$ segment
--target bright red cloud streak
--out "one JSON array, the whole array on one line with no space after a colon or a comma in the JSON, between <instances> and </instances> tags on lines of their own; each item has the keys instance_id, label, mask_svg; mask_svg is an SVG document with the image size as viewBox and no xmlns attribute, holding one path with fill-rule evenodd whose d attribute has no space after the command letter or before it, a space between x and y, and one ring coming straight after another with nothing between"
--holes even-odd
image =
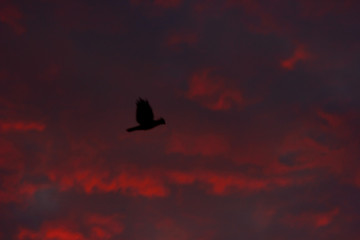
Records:
<instances>
[{"instance_id":1,"label":"bright red cloud streak","mask_svg":"<svg viewBox=\"0 0 360 240\"><path fill-rule=\"evenodd\" d=\"M83 235L81 233L73 232L63 228L49 228L51 229L47 229L45 232L39 233L33 232L29 230L24 229L20 230L20 232L18 235L18 239L21 240L27 240L25 239L35 240L39 239L50 240L56 239L57 240L81 240L85 239Z\"/></svg>"},{"instance_id":2,"label":"bright red cloud streak","mask_svg":"<svg viewBox=\"0 0 360 240\"><path fill-rule=\"evenodd\" d=\"M0 129L5 132L12 131L30 131L28 130L42 131L44 130L46 126L45 125L41 123L31 122L26 122L19 121L15 122L0 122Z\"/></svg>"},{"instance_id":3,"label":"bright red cloud streak","mask_svg":"<svg viewBox=\"0 0 360 240\"><path fill-rule=\"evenodd\" d=\"M39 239L50 240L56 239L57 240L79 240L88 239L90 240L111 239L115 236L119 236L123 230L123 226L119 219L117 215L108 216L104 216L93 214L85 217L77 222L70 218L57 222L52 221L45 224L37 231L21 228L18 235L17 234L17 239L22 240L35 240ZM84 233L80 232L80 225L83 225L82 229L86 231Z\"/></svg>"},{"instance_id":4,"label":"bright red cloud streak","mask_svg":"<svg viewBox=\"0 0 360 240\"><path fill-rule=\"evenodd\" d=\"M49 174L49 178L54 182L58 182L62 191L64 191L77 186L81 186L86 193L90 194L97 191L104 192L115 192L119 191L128 194L136 196L138 195L148 197L163 197L167 195L168 191L161 181L156 177L151 174L133 174L125 171L115 176L110 178L108 173L94 170L78 170L76 172L64 175L60 173L52 172Z\"/></svg>"}]
</instances>

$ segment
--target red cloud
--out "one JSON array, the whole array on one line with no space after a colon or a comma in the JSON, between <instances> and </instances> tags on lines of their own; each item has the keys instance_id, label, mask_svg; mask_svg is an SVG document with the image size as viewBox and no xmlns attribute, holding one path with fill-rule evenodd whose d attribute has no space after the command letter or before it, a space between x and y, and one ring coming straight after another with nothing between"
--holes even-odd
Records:
<instances>
[{"instance_id":1,"label":"red cloud","mask_svg":"<svg viewBox=\"0 0 360 240\"><path fill-rule=\"evenodd\" d=\"M320 117L324 119L331 127L339 127L343 122L340 116L333 114L328 113L322 110L319 110L317 113Z\"/></svg>"},{"instance_id":2,"label":"red cloud","mask_svg":"<svg viewBox=\"0 0 360 240\"><path fill-rule=\"evenodd\" d=\"M248 28L253 31L258 33L262 33L266 34L270 32L279 31L280 27L276 18L271 12L275 4L271 1L265 2L266 4L259 3L259 1L255 0L249 1L245 0L227 0L225 6L228 8L239 7L243 10L250 16L250 20L245 18L244 21ZM254 21L253 16L257 19Z\"/></svg>"},{"instance_id":3,"label":"red cloud","mask_svg":"<svg viewBox=\"0 0 360 240\"><path fill-rule=\"evenodd\" d=\"M206 134L198 136L189 135L183 134L173 134L170 140L167 151L170 153L181 153L185 155L197 155L199 154L205 156L211 156L218 155L226 153L229 149L229 145L225 138L225 137L213 134Z\"/></svg>"},{"instance_id":4,"label":"red cloud","mask_svg":"<svg viewBox=\"0 0 360 240\"><path fill-rule=\"evenodd\" d=\"M187 229L183 227L179 224L173 220L169 218L156 222L155 226L157 230L157 238L155 239L172 240L186 240L191 239L190 234L187 230Z\"/></svg>"},{"instance_id":5,"label":"red cloud","mask_svg":"<svg viewBox=\"0 0 360 240\"><path fill-rule=\"evenodd\" d=\"M219 91L222 87L222 84L218 81L216 82L208 77L210 70L204 70L193 75L190 81L189 85L189 89L187 95L189 98L193 98L199 96L203 96L212 95Z\"/></svg>"},{"instance_id":6,"label":"red cloud","mask_svg":"<svg viewBox=\"0 0 360 240\"><path fill-rule=\"evenodd\" d=\"M1 8L0 9L0 22L6 23L7 24L14 30L16 34L20 35L24 33L25 32L25 28L19 23L19 20L21 20L23 16L21 12L20 12L18 8L12 5L8 5Z\"/></svg>"},{"instance_id":7,"label":"red cloud","mask_svg":"<svg viewBox=\"0 0 360 240\"><path fill-rule=\"evenodd\" d=\"M328 0L325 5L323 2L307 0L301 0L303 1L298 1L300 6L301 12L304 17L322 17L331 13L336 14L341 13L341 14L345 13L353 6L356 1L348 0L346 1Z\"/></svg>"},{"instance_id":8,"label":"red cloud","mask_svg":"<svg viewBox=\"0 0 360 240\"><path fill-rule=\"evenodd\" d=\"M54 81L58 77L61 70L61 69L60 65L56 64L50 64L43 72L39 74L39 79L44 80L42 81L50 82Z\"/></svg>"},{"instance_id":9,"label":"red cloud","mask_svg":"<svg viewBox=\"0 0 360 240\"><path fill-rule=\"evenodd\" d=\"M20 231L18 235L18 240L36 240L40 239L47 240L54 240L52 239L61 240L82 240L86 238L81 234L81 233L69 230L63 227L50 227L52 228L45 229L41 229L41 231L39 232L32 231L28 229L20 229Z\"/></svg>"},{"instance_id":10,"label":"red cloud","mask_svg":"<svg viewBox=\"0 0 360 240\"><path fill-rule=\"evenodd\" d=\"M221 172L200 170L198 171L183 172L179 171L172 171L168 172L169 180L178 184L194 184L195 182L204 183L210 186L210 193L218 195L222 195L230 193L234 191L238 191L251 192L265 190L270 190L277 187L282 187L295 184L301 184L307 179L295 179L280 177L272 177L258 178L244 175L239 173L233 172Z\"/></svg>"},{"instance_id":11,"label":"red cloud","mask_svg":"<svg viewBox=\"0 0 360 240\"><path fill-rule=\"evenodd\" d=\"M45 129L45 125L41 123L33 122L25 122L21 121L13 122L7 122L4 121L0 122L0 128L3 132L16 131L29 131L31 130L42 131Z\"/></svg>"},{"instance_id":12,"label":"red cloud","mask_svg":"<svg viewBox=\"0 0 360 240\"><path fill-rule=\"evenodd\" d=\"M177 8L182 4L183 0L130 0L131 3L135 5L139 5L142 4L147 6L152 5L154 5L163 8L170 9Z\"/></svg>"},{"instance_id":13,"label":"red cloud","mask_svg":"<svg viewBox=\"0 0 360 240\"><path fill-rule=\"evenodd\" d=\"M310 58L310 54L306 51L305 50L303 46L298 46L295 50L292 56L289 58L281 62L281 66L286 69L291 70L293 70L297 62L302 61L300 60L305 60Z\"/></svg>"},{"instance_id":14,"label":"red cloud","mask_svg":"<svg viewBox=\"0 0 360 240\"><path fill-rule=\"evenodd\" d=\"M113 34L122 33L126 28L123 23L122 15L111 11L113 9L106 9L106 4L95 7L91 4L85 1L71 1L69 2L59 2L56 11L56 15L57 19L66 29L78 31L82 32L85 31L92 31L100 33Z\"/></svg>"},{"instance_id":15,"label":"red cloud","mask_svg":"<svg viewBox=\"0 0 360 240\"><path fill-rule=\"evenodd\" d=\"M95 191L106 192L113 192L120 191L125 194L134 195L139 195L147 197L162 197L167 196L168 192L162 181L154 175L150 173L136 173L124 171L110 178L108 171L100 171L99 169L87 170L80 170L70 173L64 175L63 173L54 171L48 174L50 179L59 183L61 190L66 190L73 187L80 186L86 193L90 194Z\"/></svg>"},{"instance_id":16,"label":"red cloud","mask_svg":"<svg viewBox=\"0 0 360 240\"><path fill-rule=\"evenodd\" d=\"M288 168L289 171L293 170L308 169L322 168L327 167L333 168L338 166L336 159L332 159L333 156L338 156L337 152L340 150L330 150L328 146L322 144L307 136L306 137L306 132L299 131L296 133L290 133L286 136L282 145L279 149L284 154L291 152L294 152L298 153L294 161L294 166Z\"/></svg>"},{"instance_id":17,"label":"red cloud","mask_svg":"<svg viewBox=\"0 0 360 240\"><path fill-rule=\"evenodd\" d=\"M288 215L283 218L284 223L293 227L296 228L310 227L317 228L324 227L332 223L333 219L339 214L339 210L340 209L336 208L327 212L317 213L306 212L296 216L294 215Z\"/></svg>"},{"instance_id":18,"label":"red cloud","mask_svg":"<svg viewBox=\"0 0 360 240\"><path fill-rule=\"evenodd\" d=\"M4 175L2 178L2 183L0 186L2 188L0 191L0 203L4 203L15 202L19 203L29 199L33 197L36 192L41 189L48 187L46 184L35 184L29 183L22 181L23 173L23 172L18 173L20 174L14 174Z\"/></svg>"},{"instance_id":19,"label":"red cloud","mask_svg":"<svg viewBox=\"0 0 360 240\"><path fill-rule=\"evenodd\" d=\"M169 35L166 41L166 44L169 46L178 46L176 45L182 44L193 45L197 43L198 39L198 38L197 34L193 33L174 33L170 35Z\"/></svg>"},{"instance_id":20,"label":"red cloud","mask_svg":"<svg viewBox=\"0 0 360 240\"><path fill-rule=\"evenodd\" d=\"M189 84L189 89L187 93L188 98L199 102L206 107L213 110L225 110L229 109L235 105L240 106L244 105L244 100L242 94L239 90L234 89L224 84L224 80L220 77L214 76L210 76L210 70L208 69L195 73L191 78Z\"/></svg>"},{"instance_id":21,"label":"red cloud","mask_svg":"<svg viewBox=\"0 0 360 240\"><path fill-rule=\"evenodd\" d=\"M175 8L179 7L182 2L182 0L154 0L154 4L165 8Z\"/></svg>"},{"instance_id":22,"label":"red cloud","mask_svg":"<svg viewBox=\"0 0 360 240\"><path fill-rule=\"evenodd\" d=\"M21 155L12 143L4 139L0 139L0 170L11 173L9 174L2 174L0 185L0 202L10 202L17 201L19 196L18 189L23 173L24 165L20 160Z\"/></svg>"},{"instance_id":23,"label":"red cloud","mask_svg":"<svg viewBox=\"0 0 360 240\"><path fill-rule=\"evenodd\" d=\"M25 172L25 160L22 153L20 151L12 142L0 138L0 168L1 172L0 191L0 203L21 202L27 200L33 196L35 192L47 186L44 184L36 184L29 182L23 180Z\"/></svg>"},{"instance_id":24,"label":"red cloud","mask_svg":"<svg viewBox=\"0 0 360 240\"><path fill-rule=\"evenodd\" d=\"M48 229L46 233L44 235L45 239L50 239L67 240L80 240L84 239L83 235L81 233L69 231L69 230L61 228L55 228L51 229Z\"/></svg>"},{"instance_id":25,"label":"red cloud","mask_svg":"<svg viewBox=\"0 0 360 240\"><path fill-rule=\"evenodd\" d=\"M274 208L270 208L268 207L259 205L253 213L252 216L253 220L261 227L267 227L273 221L273 217L276 213L276 211Z\"/></svg>"},{"instance_id":26,"label":"red cloud","mask_svg":"<svg viewBox=\"0 0 360 240\"><path fill-rule=\"evenodd\" d=\"M359 118L356 113L345 113L341 114L329 113L323 110L314 110L314 118L311 120L303 121L302 126L293 131L289 131L283 140L283 144L278 147L281 154L292 153L297 153L293 160L293 166L288 166L285 168L278 168L278 170L291 171L305 169L320 169L325 170L337 177L339 181L357 185L359 168L358 160L359 152L359 142L357 138L358 127L354 124ZM313 132L319 133L319 138L308 136Z\"/></svg>"},{"instance_id":27,"label":"red cloud","mask_svg":"<svg viewBox=\"0 0 360 240\"><path fill-rule=\"evenodd\" d=\"M120 234L124 230L124 226L118 221L117 220L118 216L117 215L111 216L91 215L87 220L88 224L92 226L91 229L91 234L93 239L109 239L114 235Z\"/></svg>"},{"instance_id":28,"label":"red cloud","mask_svg":"<svg viewBox=\"0 0 360 240\"><path fill-rule=\"evenodd\" d=\"M17 239L20 240L34 240L39 239L37 233L28 229L21 228L19 231L18 236L17 234Z\"/></svg>"},{"instance_id":29,"label":"red cloud","mask_svg":"<svg viewBox=\"0 0 360 240\"><path fill-rule=\"evenodd\" d=\"M24 228L21 228L17 236L19 240L39 240L37 239L52 240L54 239L59 240L82 240L86 239L93 240L103 240L110 239L115 236L121 234L124 228L122 223L120 221L118 215L106 216L95 214L86 214L86 216L82 218L76 220L72 219L67 219L59 221L44 222L40 229L36 231Z\"/></svg>"}]
</instances>

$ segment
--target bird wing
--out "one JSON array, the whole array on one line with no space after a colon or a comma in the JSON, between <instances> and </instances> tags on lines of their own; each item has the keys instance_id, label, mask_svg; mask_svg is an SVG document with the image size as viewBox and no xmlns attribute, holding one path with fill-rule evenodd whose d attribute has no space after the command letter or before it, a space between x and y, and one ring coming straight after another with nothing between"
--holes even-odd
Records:
<instances>
[{"instance_id":1,"label":"bird wing","mask_svg":"<svg viewBox=\"0 0 360 240\"><path fill-rule=\"evenodd\" d=\"M139 99L136 103L137 104L136 117L137 122L141 125L145 125L152 122L154 118L152 109L147 100L144 100L140 98Z\"/></svg>"}]
</instances>

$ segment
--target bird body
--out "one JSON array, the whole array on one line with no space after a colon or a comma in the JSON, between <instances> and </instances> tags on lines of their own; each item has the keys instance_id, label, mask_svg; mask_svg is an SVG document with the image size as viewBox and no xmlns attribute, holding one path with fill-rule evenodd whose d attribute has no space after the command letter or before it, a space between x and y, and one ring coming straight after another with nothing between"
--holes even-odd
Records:
<instances>
[{"instance_id":1,"label":"bird body","mask_svg":"<svg viewBox=\"0 0 360 240\"><path fill-rule=\"evenodd\" d=\"M157 119L159 120L154 120L154 118L152 109L147 100L142 100L144 99L139 98L136 103L137 107L136 114L136 119L139 124L140 125L130 128L128 128L127 131L130 132L138 130L148 130L153 128L159 125L165 124L165 120L163 118Z\"/></svg>"}]
</instances>

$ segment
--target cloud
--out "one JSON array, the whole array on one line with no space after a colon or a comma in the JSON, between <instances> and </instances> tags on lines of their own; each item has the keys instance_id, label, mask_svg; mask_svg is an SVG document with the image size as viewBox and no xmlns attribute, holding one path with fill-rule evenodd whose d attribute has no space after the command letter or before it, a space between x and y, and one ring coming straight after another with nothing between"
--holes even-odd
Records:
<instances>
[{"instance_id":1,"label":"cloud","mask_svg":"<svg viewBox=\"0 0 360 240\"><path fill-rule=\"evenodd\" d=\"M305 51L303 46L298 46L291 57L287 59L282 61L281 64L282 67L289 70L293 70L297 62L302 61L306 60L310 58L310 54L306 51Z\"/></svg>"},{"instance_id":2,"label":"cloud","mask_svg":"<svg viewBox=\"0 0 360 240\"><path fill-rule=\"evenodd\" d=\"M182 5L183 1L184 0L167 0L169 1L163 0L130 0L130 3L134 5L141 5L146 6L150 8L150 6L154 6L166 9L176 9L180 7Z\"/></svg>"},{"instance_id":3,"label":"cloud","mask_svg":"<svg viewBox=\"0 0 360 240\"><path fill-rule=\"evenodd\" d=\"M236 0L164 1L149 0L107 1L52 1L18 2L0 0L0 63L0 230L2 239L109 239L240 239L331 239L356 238L359 234L358 225L360 174L359 82L358 58L359 54L359 1L292 1ZM134 120L134 101L139 97L147 97L154 107L155 115L165 117L167 124L162 128L129 135L125 130Z\"/></svg>"},{"instance_id":4,"label":"cloud","mask_svg":"<svg viewBox=\"0 0 360 240\"><path fill-rule=\"evenodd\" d=\"M98 192L120 192L126 195L136 196L153 197L163 197L168 195L168 191L160 179L150 172L139 173L125 170L120 171L122 172L110 175L109 171L101 171L94 169L82 170L79 169L65 175L60 171L53 171L48 174L51 180L58 183L61 190L65 191L75 187L81 187L86 193L90 194Z\"/></svg>"},{"instance_id":5,"label":"cloud","mask_svg":"<svg viewBox=\"0 0 360 240\"><path fill-rule=\"evenodd\" d=\"M32 131L30 130L40 131L40 132L45 130L46 125L41 123L35 122L30 122L16 121L12 122L0 121L0 128L3 132L20 131Z\"/></svg>"},{"instance_id":6,"label":"cloud","mask_svg":"<svg viewBox=\"0 0 360 240\"><path fill-rule=\"evenodd\" d=\"M156 223L157 235L157 239L162 240L168 240L166 239L175 240L186 240L190 239L189 235L183 227L172 219L168 218L169 219L163 219Z\"/></svg>"},{"instance_id":7,"label":"cloud","mask_svg":"<svg viewBox=\"0 0 360 240\"><path fill-rule=\"evenodd\" d=\"M63 27L69 31L84 32L95 32L107 34L117 34L122 33L126 30L126 26L123 20L122 15L112 11L114 10L106 4L104 5L97 5L91 4L87 2L81 1L72 2L68 1L66 2L56 2L57 7L55 13L56 18L60 22Z\"/></svg>"},{"instance_id":8,"label":"cloud","mask_svg":"<svg viewBox=\"0 0 360 240\"><path fill-rule=\"evenodd\" d=\"M0 203L21 203L28 200L32 198L37 191L49 186L46 183L42 182L31 181L31 179L25 180L26 175L30 177L31 173L26 171L26 159L24 155L20 149L12 142L3 138L0 138L0 171L1 175L0 190Z\"/></svg>"},{"instance_id":9,"label":"cloud","mask_svg":"<svg viewBox=\"0 0 360 240\"><path fill-rule=\"evenodd\" d=\"M83 235L81 233L77 232L73 232L66 229L60 228L51 228L46 230L46 233L42 234L45 235L40 237L44 237L46 239L53 239L66 240L64 239L73 240L80 240L84 239Z\"/></svg>"},{"instance_id":10,"label":"cloud","mask_svg":"<svg viewBox=\"0 0 360 240\"><path fill-rule=\"evenodd\" d=\"M301 179L294 179L282 177L273 176L258 178L260 177L256 177L248 176L244 174L236 172L228 172L199 170L197 171L184 172L178 171L173 171L168 173L170 180L178 184L185 185L199 183L204 183L211 187L208 193L218 195L225 195L230 194L235 192L252 193L262 191L270 191L275 188L279 188L288 186L293 185L299 185L303 184L309 181L305 178Z\"/></svg>"},{"instance_id":11,"label":"cloud","mask_svg":"<svg viewBox=\"0 0 360 240\"><path fill-rule=\"evenodd\" d=\"M304 17L309 18L309 17L314 18L319 18L327 16L325 15L335 14L333 15L344 14L351 9L350 8L355 4L355 1L349 0L351 1L340 1L342 2L332 0L327 2L324 4L321 2L315 2L307 0L303 1L299 1L299 5L301 6L301 13Z\"/></svg>"},{"instance_id":12,"label":"cloud","mask_svg":"<svg viewBox=\"0 0 360 240\"><path fill-rule=\"evenodd\" d=\"M279 8L272 2L262 2L257 0L253 1L231 0L227 0L224 6L227 8L239 8L243 9L246 13L247 17L243 19L247 27L252 31L263 34L267 34L271 32L277 32L281 31L282 26L278 23L278 19L276 14L272 14L274 10Z\"/></svg>"},{"instance_id":13,"label":"cloud","mask_svg":"<svg viewBox=\"0 0 360 240\"><path fill-rule=\"evenodd\" d=\"M156 5L166 8L175 8L180 6L183 0L154 0L154 5Z\"/></svg>"},{"instance_id":14,"label":"cloud","mask_svg":"<svg viewBox=\"0 0 360 240\"><path fill-rule=\"evenodd\" d=\"M4 23L10 26L17 35L21 35L25 33L26 31L22 24L21 25L19 21L23 18L23 15L17 7L13 5L9 4L6 4L2 6L0 4L0 22Z\"/></svg>"},{"instance_id":15,"label":"cloud","mask_svg":"<svg viewBox=\"0 0 360 240\"><path fill-rule=\"evenodd\" d=\"M122 233L124 229L124 227L122 223L118 221L118 216L116 215L110 216L92 215L87 219L88 223L88 224L92 226L91 233L92 231L92 238L97 239L111 239L113 235L117 235Z\"/></svg>"},{"instance_id":16,"label":"cloud","mask_svg":"<svg viewBox=\"0 0 360 240\"><path fill-rule=\"evenodd\" d=\"M230 88L230 86L227 86L223 83L226 82L222 77L218 76L213 76L210 69L206 69L198 72L193 75L189 81L189 88L186 95L190 99L198 102L202 105L212 110L227 110L234 107L242 107L245 103L242 94L239 90Z\"/></svg>"},{"instance_id":17,"label":"cloud","mask_svg":"<svg viewBox=\"0 0 360 240\"><path fill-rule=\"evenodd\" d=\"M167 149L168 153L180 153L186 155L194 155L213 156L225 154L229 151L229 145L225 137L219 135L208 133L210 134L203 134L198 136L194 136L190 134L174 133L171 137L169 144Z\"/></svg>"},{"instance_id":18,"label":"cloud","mask_svg":"<svg viewBox=\"0 0 360 240\"><path fill-rule=\"evenodd\" d=\"M57 80L58 80L60 72L61 72L61 66L58 64L57 64L51 63L53 64L49 64L49 65L44 71L39 74L39 79L40 79L47 82L51 82Z\"/></svg>"},{"instance_id":19,"label":"cloud","mask_svg":"<svg viewBox=\"0 0 360 240\"><path fill-rule=\"evenodd\" d=\"M117 215L111 215L107 216L95 214L88 214L77 220L70 218L61 220L44 222L38 231L25 228L21 228L17 236L17 240L23 240L27 239L34 240L40 239L49 240L55 239L60 240L80 240L87 239L91 240L110 239L121 234L124 228ZM86 231L81 231L81 228Z\"/></svg>"},{"instance_id":20,"label":"cloud","mask_svg":"<svg viewBox=\"0 0 360 240\"><path fill-rule=\"evenodd\" d=\"M176 32L169 35L166 40L166 45L168 45L170 47L175 47L184 44L191 46L195 45L198 41L198 37L196 33L190 33Z\"/></svg>"},{"instance_id":21,"label":"cloud","mask_svg":"<svg viewBox=\"0 0 360 240\"><path fill-rule=\"evenodd\" d=\"M307 227L314 228L319 228L327 226L331 224L339 213L341 211L337 208L324 212L317 213L309 212L302 213L298 215L288 215L283 219L286 224L292 227L297 228L305 228L303 227L309 228Z\"/></svg>"}]
</instances>

